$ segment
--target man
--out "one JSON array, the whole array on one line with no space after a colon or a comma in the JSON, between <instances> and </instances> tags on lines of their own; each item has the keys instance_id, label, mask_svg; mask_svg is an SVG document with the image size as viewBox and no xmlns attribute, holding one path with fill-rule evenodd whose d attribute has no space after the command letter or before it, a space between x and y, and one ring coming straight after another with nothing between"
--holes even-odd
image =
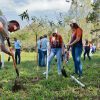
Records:
<instances>
[{"instance_id":1,"label":"man","mask_svg":"<svg viewBox=\"0 0 100 100\"><path fill-rule=\"evenodd\" d=\"M16 39L18 38L14 38L14 42L15 52L15 58L16 64L20 64L20 54L21 44L19 40ZM18 62L17 60L18 57Z\"/></svg>"},{"instance_id":2,"label":"man","mask_svg":"<svg viewBox=\"0 0 100 100\"><path fill-rule=\"evenodd\" d=\"M44 35L42 40L41 43L42 56L42 66L46 66L47 56L47 43L49 42L47 38L47 35Z\"/></svg>"},{"instance_id":3,"label":"man","mask_svg":"<svg viewBox=\"0 0 100 100\"><path fill-rule=\"evenodd\" d=\"M9 32L12 32L18 30L20 28L19 23L17 21L14 21L14 20L11 21L8 24L7 19L4 16L0 16L0 49L1 49L1 51L2 51L7 54L13 57L12 58L13 58L13 62L18 77L19 76L19 72L18 69L17 70L16 63L15 63L14 55L12 51L11 44L10 44L10 40L9 40ZM9 49L6 48L4 42L6 39L8 44L8 43ZM10 31L8 32L8 31ZM0 61L1 62L1 61Z\"/></svg>"},{"instance_id":4,"label":"man","mask_svg":"<svg viewBox=\"0 0 100 100\"><path fill-rule=\"evenodd\" d=\"M41 41L43 37L41 35L39 39L37 42L38 55L38 65L41 66L42 66L42 57L41 44L42 42Z\"/></svg>"},{"instance_id":5,"label":"man","mask_svg":"<svg viewBox=\"0 0 100 100\"><path fill-rule=\"evenodd\" d=\"M50 70L50 65L51 61L56 54L57 61L58 71L58 75L61 75L61 64L62 54L64 51L63 44L63 40L61 35L56 31L50 36L50 54L48 58L48 63L47 61L48 65L48 73Z\"/></svg>"}]
</instances>

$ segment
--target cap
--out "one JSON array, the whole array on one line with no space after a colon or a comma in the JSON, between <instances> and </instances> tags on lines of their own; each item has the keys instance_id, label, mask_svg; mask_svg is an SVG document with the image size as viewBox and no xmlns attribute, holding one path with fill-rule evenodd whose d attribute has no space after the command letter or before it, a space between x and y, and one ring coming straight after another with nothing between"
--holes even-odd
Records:
<instances>
[{"instance_id":1,"label":"cap","mask_svg":"<svg viewBox=\"0 0 100 100\"><path fill-rule=\"evenodd\" d=\"M20 25L16 20L12 20L8 22L10 23L8 24L12 23L12 24L9 28L8 30L11 32L12 32L16 31L20 29ZM15 29L15 27L16 27L16 28Z\"/></svg>"}]
</instances>

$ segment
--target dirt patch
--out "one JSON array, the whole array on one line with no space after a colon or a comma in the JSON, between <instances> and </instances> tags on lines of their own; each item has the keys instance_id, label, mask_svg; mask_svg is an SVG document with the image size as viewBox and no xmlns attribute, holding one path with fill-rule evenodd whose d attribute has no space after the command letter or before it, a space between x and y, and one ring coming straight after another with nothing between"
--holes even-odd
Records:
<instances>
[{"instance_id":1,"label":"dirt patch","mask_svg":"<svg viewBox=\"0 0 100 100\"><path fill-rule=\"evenodd\" d=\"M42 79L43 78L36 77L32 79L32 83L36 83Z\"/></svg>"},{"instance_id":2,"label":"dirt patch","mask_svg":"<svg viewBox=\"0 0 100 100\"><path fill-rule=\"evenodd\" d=\"M16 78L13 86L12 87L12 92L18 92L20 90L25 90L25 87L24 87L22 82L20 78Z\"/></svg>"}]
</instances>

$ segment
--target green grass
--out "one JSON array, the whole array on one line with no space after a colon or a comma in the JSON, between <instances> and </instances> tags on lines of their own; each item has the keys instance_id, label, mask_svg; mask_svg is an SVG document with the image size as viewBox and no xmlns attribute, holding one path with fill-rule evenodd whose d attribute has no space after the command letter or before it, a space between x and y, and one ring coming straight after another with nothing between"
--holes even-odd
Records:
<instances>
[{"instance_id":1,"label":"green grass","mask_svg":"<svg viewBox=\"0 0 100 100\"><path fill-rule=\"evenodd\" d=\"M37 70L36 54L34 53L28 53L22 52L22 61L20 65L18 65L18 66L20 73L20 78L22 83L25 88L25 90L21 90L17 92L13 93L12 90L12 86L14 85L14 81L16 76L16 74L12 65L12 60L11 62L7 62L6 56L5 60L6 60L5 64L5 68L1 69L0 72L0 100L99 100L100 98L100 51L97 52L97 53L92 56L92 60L90 62L87 58L86 61L84 61L82 59L83 67L83 78L79 80L86 85L86 89L81 87L76 83L72 80L71 81L70 77L66 78L57 75L57 70L56 63L57 62L53 61L51 67L51 72L48 78L48 80L46 80L44 75L42 74L45 70L45 68L40 68ZM73 73L74 67L73 62L71 57L69 64L65 67L67 72L69 74ZM37 76L41 78L41 80L35 83L32 83L32 79Z\"/></svg>"}]
</instances>

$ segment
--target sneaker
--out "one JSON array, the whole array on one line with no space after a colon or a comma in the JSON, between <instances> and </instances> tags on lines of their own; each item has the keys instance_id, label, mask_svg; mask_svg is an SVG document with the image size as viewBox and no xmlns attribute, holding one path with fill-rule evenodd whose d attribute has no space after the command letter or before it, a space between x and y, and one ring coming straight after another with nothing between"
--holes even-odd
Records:
<instances>
[{"instance_id":1,"label":"sneaker","mask_svg":"<svg viewBox=\"0 0 100 100\"><path fill-rule=\"evenodd\" d=\"M78 79L83 79L83 76L82 75L78 75Z\"/></svg>"},{"instance_id":2,"label":"sneaker","mask_svg":"<svg viewBox=\"0 0 100 100\"><path fill-rule=\"evenodd\" d=\"M46 75L47 73L48 72L44 72L43 75Z\"/></svg>"},{"instance_id":3,"label":"sneaker","mask_svg":"<svg viewBox=\"0 0 100 100\"><path fill-rule=\"evenodd\" d=\"M58 75L62 75L61 71L59 74L58 72Z\"/></svg>"}]
</instances>

